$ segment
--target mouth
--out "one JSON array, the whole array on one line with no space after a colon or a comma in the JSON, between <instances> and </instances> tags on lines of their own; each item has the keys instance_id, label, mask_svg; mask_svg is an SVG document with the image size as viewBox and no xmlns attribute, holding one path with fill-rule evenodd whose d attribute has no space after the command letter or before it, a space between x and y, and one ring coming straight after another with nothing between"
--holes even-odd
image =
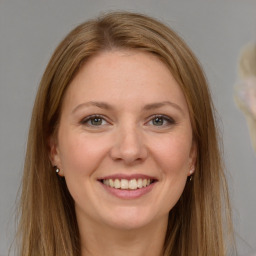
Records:
<instances>
[{"instance_id":1,"label":"mouth","mask_svg":"<svg viewBox=\"0 0 256 256\"><path fill-rule=\"evenodd\" d=\"M110 178L108 179L101 179L99 180L100 182L108 187L121 190L136 190L148 187L149 186L157 181L156 179L142 178L135 179L135 178L130 179L126 179L122 178L121 179L117 178Z\"/></svg>"}]
</instances>

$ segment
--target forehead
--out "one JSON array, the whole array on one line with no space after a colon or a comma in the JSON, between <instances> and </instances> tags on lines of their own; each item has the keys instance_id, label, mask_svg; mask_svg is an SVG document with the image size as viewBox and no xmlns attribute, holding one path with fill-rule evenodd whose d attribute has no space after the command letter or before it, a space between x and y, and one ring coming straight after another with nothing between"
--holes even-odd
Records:
<instances>
[{"instance_id":1,"label":"forehead","mask_svg":"<svg viewBox=\"0 0 256 256\"><path fill-rule=\"evenodd\" d=\"M132 50L115 50L102 52L88 60L81 68L78 73L72 81L66 93L64 105L77 103L78 104L84 101L109 101L115 104L130 103L132 104L137 101L137 104L146 104L152 102L173 100L186 108L186 102L183 94L178 84L167 67L159 58L152 54L140 51Z\"/></svg>"}]
</instances>

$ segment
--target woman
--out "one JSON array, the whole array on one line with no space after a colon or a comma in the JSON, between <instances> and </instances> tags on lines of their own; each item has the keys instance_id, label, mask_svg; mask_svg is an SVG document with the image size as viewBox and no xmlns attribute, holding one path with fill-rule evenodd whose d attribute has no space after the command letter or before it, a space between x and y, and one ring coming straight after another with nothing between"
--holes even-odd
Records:
<instances>
[{"instance_id":1,"label":"woman","mask_svg":"<svg viewBox=\"0 0 256 256\"><path fill-rule=\"evenodd\" d=\"M21 248L20 255L154 255L226 255L232 232L227 188L218 145L211 100L204 75L195 57L184 43L171 29L151 18L136 13L109 13L98 19L89 21L75 28L59 45L48 64L40 85L34 107L29 134L22 190L19 233Z\"/></svg>"},{"instance_id":2,"label":"woman","mask_svg":"<svg viewBox=\"0 0 256 256\"><path fill-rule=\"evenodd\" d=\"M235 97L236 102L239 107L243 112L246 118L246 121L248 125L252 143L254 149L256 152L256 44L252 43L245 46L242 50L239 62L239 71L240 81L238 85L236 86Z\"/></svg>"},{"instance_id":3,"label":"woman","mask_svg":"<svg viewBox=\"0 0 256 256\"><path fill-rule=\"evenodd\" d=\"M252 144L253 148L256 153L256 42L245 45L242 49L240 56L238 65L239 77L240 81L235 88L235 100L238 106L243 112L248 126ZM256 256L256 250L255 252L249 255Z\"/></svg>"}]
</instances>

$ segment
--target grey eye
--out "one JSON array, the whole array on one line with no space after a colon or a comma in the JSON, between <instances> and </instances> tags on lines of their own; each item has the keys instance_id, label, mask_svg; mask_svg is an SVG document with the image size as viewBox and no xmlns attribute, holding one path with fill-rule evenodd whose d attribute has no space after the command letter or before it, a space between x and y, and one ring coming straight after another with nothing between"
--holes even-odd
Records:
<instances>
[{"instance_id":1,"label":"grey eye","mask_svg":"<svg viewBox=\"0 0 256 256\"><path fill-rule=\"evenodd\" d=\"M150 125L161 127L166 127L174 125L176 122L172 118L165 115L156 115L151 118L151 120L147 123Z\"/></svg>"},{"instance_id":2,"label":"grey eye","mask_svg":"<svg viewBox=\"0 0 256 256\"><path fill-rule=\"evenodd\" d=\"M102 126L107 124L107 122L103 117L95 115L91 115L93 116L89 116L81 121L81 124L88 126L94 127L98 126Z\"/></svg>"},{"instance_id":3,"label":"grey eye","mask_svg":"<svg viewBox=\"0 0 256 256\"><path fill-rule=\"evenodd\" d=\"M162 117L155 117L152 121L153 125L158 126L162 126L164 123L164 118Z\"/></svg>"},{"instance_id":4,"label":"grey eye","mask_svg":"<svg viewBox=\"0 0 256 256\"><path fill-rule=\"evenodd\" d=\"M97 126L102 125L103 121L102 118L94 117L96 118L90 118L92 119L88 120L90 124L90 125Z\"/></svg>"}]
</instances>

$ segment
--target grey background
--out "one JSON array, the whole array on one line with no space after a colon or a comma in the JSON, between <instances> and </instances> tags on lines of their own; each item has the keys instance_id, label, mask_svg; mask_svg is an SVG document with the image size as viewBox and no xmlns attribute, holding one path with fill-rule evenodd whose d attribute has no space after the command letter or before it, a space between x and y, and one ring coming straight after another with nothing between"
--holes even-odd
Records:
<instances>
[{"instance_id":1,"label":"grey background","mask_svg":"<svg viewBox=\"0 0 256 256\"><path fill-rule=\"evenodd\" d=\"M224 140L224 154L227 168L230 187L238 247L240 255L245 255L256 249L256 185L256 156L251 147L248 130L243 115L236 107L233 100L233 87L237 80L237 61L239 52L242 46L248 42L256 39L256 0L155 0L120 1L114 0L104 1L74 0L70 1L66 0L0 0L0 137L0 255L7 255L8 249L14 236L14 219L15 201L22 173L29 121L35 94L41 77L47 63L53 51L62 38L73 28L80 23L99 14L104 11L113 10L123 10L136 11L151 15L167 23L177 31L187 42L201 61L207 75L219 115L219 120Z\"/></svg>"}]
</instances>

